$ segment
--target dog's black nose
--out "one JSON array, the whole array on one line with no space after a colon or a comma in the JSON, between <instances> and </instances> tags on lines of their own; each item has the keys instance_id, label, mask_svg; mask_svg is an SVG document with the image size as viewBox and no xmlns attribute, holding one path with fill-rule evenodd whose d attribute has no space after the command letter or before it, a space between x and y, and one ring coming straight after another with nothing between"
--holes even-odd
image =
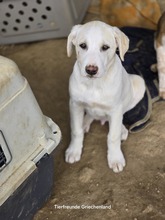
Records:
<instances>
[{"instance_id":1,"label":"dog's black nose","mask_svg":"<svg viewBox=\"0 0 165 220\"><path fill-rule=\"evenodd\" d=\"M95 73L96 75L98 71L98 67L93 65L89 65L85 67L87 68L85 69L88 75L89 74L91 76L95 75Z\"/></svg>"}]
</instances>

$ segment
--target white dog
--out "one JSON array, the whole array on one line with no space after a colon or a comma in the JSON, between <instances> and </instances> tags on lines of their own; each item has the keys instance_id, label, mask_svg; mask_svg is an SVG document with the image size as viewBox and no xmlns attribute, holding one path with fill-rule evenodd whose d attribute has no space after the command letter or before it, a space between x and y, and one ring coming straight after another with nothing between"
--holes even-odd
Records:
<instances>
[{"instance_id":1,"label":"white dog","mask_svg":"<svg viewBox=\"0 0 165 220\"><path fill-rule=\"evenodd\" d=\"M128 74L122 65L120 59L124 60L124 55L128 49L129 43L127 36L116 27L113 27L99 21L94 21L81 25L74 26L68 38L67 49L68 56L71 56L72 52L72 46L74 45L76 49L77 60L74 66L73 72L70 78L69 88L70 96L70 107L71 129L71 142L66 152L66 162L71 163L79 161L81 157L83 145L84 133L88 131L91 123L94 120L100 120L103 125L105 121L108 121L110 130L108 134L107 142L108 146L108 162L109 166L114 172L118 172L122 171L125 165L125 160L121 148L121 140L126 140L128 135L128 131L122 123L123 118L123 114L135 106L142 98L144 96L145 88L144 80L140 77L136 75L132 75ZM119 50L120 58L116 53L117 46Z\"/></svg>"}]
</instances>

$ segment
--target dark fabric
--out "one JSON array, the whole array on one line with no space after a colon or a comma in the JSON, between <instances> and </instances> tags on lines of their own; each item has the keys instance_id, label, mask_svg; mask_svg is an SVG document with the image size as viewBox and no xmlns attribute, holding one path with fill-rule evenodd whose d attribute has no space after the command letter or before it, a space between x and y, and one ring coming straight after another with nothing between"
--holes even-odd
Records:
<instances>
[{"instance_id":1,"label":"dark fabric","mask_svg":"<svg viewBox=\"0 0 165 220\"><path fill-rule=\"evenodd\" d=\"M153 73L150 68L152 64L156 63L156 53L154 47L154 31L149 29L129 27L125 27L120 29L129 37L130 41L129 51L126 53L125 58L123 65L128 73L132 74L136 74L141 76L144 78L146 86L146 91L143 99L132 109L124 114L123 123L129 128L131 132L134 132L144 128L149 120L152 110L152 104L154 101L159 99L157 86L158 82L158 77L157 73Z\"/></svg>"}]
</instances>

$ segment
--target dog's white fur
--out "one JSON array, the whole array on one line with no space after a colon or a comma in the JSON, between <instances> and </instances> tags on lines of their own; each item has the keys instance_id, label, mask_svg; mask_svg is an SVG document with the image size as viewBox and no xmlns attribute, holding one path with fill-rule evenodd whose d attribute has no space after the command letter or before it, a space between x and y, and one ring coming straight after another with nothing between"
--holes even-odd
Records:
<instances>
[{"instance_id":1,"label":"dog's white fur","mask_svg":"<svg viewBox=\"0 0 165 220\"><path fill-rule=\"evenodd\" d=\"M163 13L159 19L157 26L157 29L155 33L154 47L155 47L157 58L157 65L155 65L158 68L154 68L158 71L159 85L159 96L163 99L165 99L165 12L163 12ZM152 65L152 71L154 66L154 65Z\"/></svg>"},{"instance_id":2,"label":"dog's white fur","mask_svg":"<svg viewBox=\"0 0 165 220\"><path fill-rule=\"evenodd\" d=\"M157 47L156 46L157 62L157 66L159 81L159 96L163 99L165 99L165 36L163 36L162 39L163 44Z\"/></svg>"},{"instance_id":3,"label":"dog's white fur","mask_svg":"<svg viewBox=\"0 0 165 220\"><path fill-rule=\"evenodd\" d=\"M125 165L125 160L121 148L121 140L127 139L128 131L122 123L123 114L135 106L142 98L144 96L145 88L144 80L139 76L127 73L122 64L116 52L117 46L119 49L119 54L122 60L124 60L124 55L128 49L129 45L129 40L126 35L117 28L111 26L99 21L94 21L81 25L74 26L69 36L68 35L67 50L68 56L71 56L72 52L72 46L74 45L76 49L77 59L74 66L73 72L70 78L69 86L70 98L70 109L71 131L71 141L66 153L66 162L73 163L79 161L82 153L84 133L89 130L91 122L94 120L101 120L103 125L105 121L109 121L109 131L107 140L108 148L108 155L107 153L109 167L115 172L119 172L122 171ZM98 67L98 72L90 78L85 69L89 65ZM84 44L88 47L82 50L81 45ZM106 50L102 50L104 45L110 47Z\"/></svg>"}]
</instances>

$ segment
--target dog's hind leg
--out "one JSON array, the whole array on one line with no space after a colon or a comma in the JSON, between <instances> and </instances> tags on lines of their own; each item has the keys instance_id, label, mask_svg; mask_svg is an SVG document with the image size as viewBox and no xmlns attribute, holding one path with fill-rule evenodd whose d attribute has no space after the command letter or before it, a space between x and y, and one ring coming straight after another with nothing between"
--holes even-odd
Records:
<instances>
[{"instance_id":1,"label":"dog's hind leg","mask_svg":"<svg viewBox=\"0 0 165 220\"><path fill-rule=\"evenodd\" d=\"M130 74L130 78L132 83L133 93L133 99L129 109L133 108L143 97L145 92L145 84L144 79L140 76L132 74Z\"/></svg>"},{"instance_id":2,"label":"dog's hind leg","mask_svg":"<svg viewBox=\"0 0 165 220\"><path fill-rule=\"evenodd\" d=\"M94 119L87 113L86 113L84 117L83 125L84 133L88 133L90 128L90 126Z\"/></svg>"},{"instance_id":3,"label":"dog's hind leg","mask_svg":"<svg viewBox=\"0 0 165 220\"><path fill-rule=\"evenodd\" d=\"M122 141L126 140L128 136L128 129L122 124L121 138Z\"/></svg>"}]
</instances>

